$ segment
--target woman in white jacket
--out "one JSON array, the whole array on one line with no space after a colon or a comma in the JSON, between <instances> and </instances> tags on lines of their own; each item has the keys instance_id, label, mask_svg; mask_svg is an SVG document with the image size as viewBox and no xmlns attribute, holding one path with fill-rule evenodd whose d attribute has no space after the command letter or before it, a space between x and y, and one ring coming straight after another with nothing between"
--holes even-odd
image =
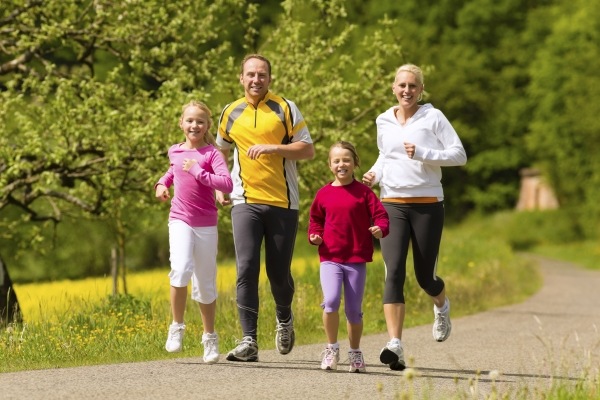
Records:
<instances>
[{"instance_id":1,"label":"woman in white jacket","mask_svg":"<svg viewBox=\"0 0 600 400\"><path fill-rule=\"evenodd\" d=\"M421 68L407 63L397 70L392 89L399 103L378 116L376 120L379 155L377 161L363 177L363 182L369 186L379 183L381 200L390 218L390 234L380 242L386 269L385 286L383 300L387 328L390 340L382 350L380 356L381 362L389 365L392 370L402 370L406 367L401 340L405 311L404 286L408 251L412 241L415 275L419 285L432 298L434 306L433 338L440 343L447 339L451 331L451 324L449 316L450 304L446 296L445 283L436 273L437 261L444 221L444 209L441 167L465 165L467 159L465 150L456 132L444 114L430 104L419 105L424 88L423 74Z\"/></svg>"}]
</instances>

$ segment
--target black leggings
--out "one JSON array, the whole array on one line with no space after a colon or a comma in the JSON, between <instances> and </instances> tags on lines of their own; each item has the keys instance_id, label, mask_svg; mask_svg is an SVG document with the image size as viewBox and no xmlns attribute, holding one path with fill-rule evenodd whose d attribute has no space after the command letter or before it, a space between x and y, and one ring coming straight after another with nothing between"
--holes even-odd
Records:
<instances>
[{"instance_id":1,"label":"black leggings","mask_svg":"<svg viewBox=\"0 0 600 400\"><path fill-rule=\"evenodd\" d=\"M404 294L404 286L406 274L406 262L410 243L412 246L415 276L420 287L431 296L438 296L444 288L444 281L436 275L437 260L444 222L444 206L442 201L436 203L413 203L409 204L391 203L383 203L390 220L390 234L381 240L381 248L386 270L385 284L383 300L383 304L398 303L405 303Z\"/></svg>"},{"instance_id":2,"label":"black leggings","mask_svg":"<svg viewBox=\"0 0 600 400\"><path fill-rule=\"evenodd\" d=\"M267 275L276 307L276 315L279 320L286 321L290 316L294 290L294 281L291 274L291 265L298 225L298 211L273 206L258 204L240 204L234 206L231 213L237 268L237 303L240 322L244 336L250 336L256 339L259 307L259 280L261 255L260 254L263 237L265 242L265 262Z\"/></svg>"}]
</instances>

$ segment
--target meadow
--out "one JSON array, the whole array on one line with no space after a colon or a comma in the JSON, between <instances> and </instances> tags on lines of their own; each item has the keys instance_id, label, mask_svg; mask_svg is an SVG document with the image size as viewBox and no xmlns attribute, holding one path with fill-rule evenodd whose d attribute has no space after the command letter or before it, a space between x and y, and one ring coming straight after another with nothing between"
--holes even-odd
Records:
<instances>
[{"instance_id":1,"label":"meadow","mask_svg":"<svg viewBox=\"0 0 600 400\"><path fill-rule=\"evenodd\" d=\"M165 352L163 347L170 318L168 270L167 266L162 269L128 274L128 295L111 296L112 284L109 277L15 285L25 323L10 326L0 333L0 372L160 359L203 354L200 339L202 328L197 305L189 300L186 312L187 333L184 353L175 355ZM466 230L446 229L438 267L445 279L452 283L448 294L458 305L456 316L523 300L539 287L540 281L535 265L515 255L507 245ZM296 319L297 344L324 342L320 307L321 293L316 250L299 240L293 265L296 285L296 294L293 307ZM219 297L216 322L222 351L233 347L240 334L235 298L235 267L233 261L220 264L218 272ZM366 292L364 300L365 334L385 332L385 324L381 304L384 270L379 250L369 266ZM261 310L259 318L259 342L264 349L274 347L275 324L272 298L264 270L261 274ZM407 327L431 322L431 302L418 286L410 272L406 284L406 296L411 300L407 312ZM505 279L496 279L501 269Z\"/></svg>"},{"instance_id":2,"label":"meadow","mask_svg":"<svg viewBox=\"0 0 600 400\"><path fill-rule=\"evenodd\" d=\"M11 325L0 331L0 372L190 357L198 357L203 353L200 339L202 327L197 306L189 300L186 312L186 337L184 353L170 354L164 350L167 327L170 321L168 270L167 266L161 269L129 274L127 282L129 294L111 296L112 283L109 277L15 285L24 316L24 323ZM512 230L510 220L500 217L493 220L471 222L465 226L446 228L437 269L449 284L448 295L458 307L452 310L454 318L492 308L522 301L537 291L541 284L540 274L530 258L521 256L514 249L519 234ZM324 342L325 336L322 326L320 302L321 298L318 257L315 249L299 239L292 267L296 284L296 294L293 305L298 345ZM218 277L219 293L216 325L220 336L220 348L223 353L233 347L240 334L235 298L235 266L233 261L219 263ZM363 305L365 335L386 332L381 303L384 272L380 251L376 250L373 263L368 265L367 286ZM405 291L408 302L405 327L431 323L431 302L418 287L409 266ZM258 341L262 349L274 348L275 326L274 307L264 269L261 274L261 299ZM586 254L597 250L597 245L591 242L562 247L536 239L531 249L554 248L553 256L585 264L592 259ZM546 398L584 398L563 387L557 387ZM578 253L571 248L587 250L574 259ZM342 312L340 326L346 325ZM341 329L340 341L346 337ZM506 239L507 232L511 233L511 240ZM587 264L591 269L598 266ZM528 235L523 229L519 232Z\"/></svg>"}]
</instances>

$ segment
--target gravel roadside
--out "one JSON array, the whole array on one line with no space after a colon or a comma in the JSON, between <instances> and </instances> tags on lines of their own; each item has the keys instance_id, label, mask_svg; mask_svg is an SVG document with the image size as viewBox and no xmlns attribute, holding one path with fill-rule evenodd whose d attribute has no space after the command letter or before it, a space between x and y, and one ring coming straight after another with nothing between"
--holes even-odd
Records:
<instances>
[{"instance_id":1,"label":"gravel roadside","mask_svg":"<svg viewBox=\"0 0 600 400\"><path fill-rule=\"evenodd\" d=\"M600 285L600 272L584 270L568 263L537 257L545 281L542 289L523 303L500 308L470 316L453 319L453 333L446 342L438 343L433 340L430 325L406 329L403 338L405 353L410 369L404 372L392 371L378 361L378 353L387 340L386 334L367 335L361 343L367 365L367 374L352 374L347 372L347 361L343 358L348 344L342 341L342 359L338 371L326 372L319 369L322 344L298 346L289 355L283 356L273 350L259 351L260 361L256 363L234 363L223 360L213 365L203 364L201 357L145 362L33 371L0 374L0 399L170 399L334 399L397 398L406 394L413 399L485 398L494 390L515 395L517 388L526 386L532 391L544 391L554 383L573 384L585 373L597 377L600 364L600 308L595 306ZM452 303L454 310L461 305Z\"/></svg>"}]
</instances>

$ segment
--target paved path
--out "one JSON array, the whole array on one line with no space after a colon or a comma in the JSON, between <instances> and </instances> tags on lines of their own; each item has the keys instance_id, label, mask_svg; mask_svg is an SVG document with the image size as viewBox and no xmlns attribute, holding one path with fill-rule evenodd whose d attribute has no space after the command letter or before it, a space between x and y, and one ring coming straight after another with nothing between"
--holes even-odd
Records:
<instances>
[{"instance_id":1,"label":"paved path","mask_svg":"<svg viewBox=\"0 0 600 400\"><path fill-rule=\"evenodd\" d=\"M298 346L286 357L273 351L261 351L259 363L236 363L221 361L214 365L205 365L200 358L182 358L173 360L21 372L0 374L0 399L199 399L388 399L411 393L413 399L483 398L494 388L515 398L517 388L527 386L531 391L547 389L553 381L573 385L583 372L592 372L597 378L600 361L600 309L597 305L600 272L587 271L566 263L539 258L545 284L539 292L523 303L453 320L453 333L445 343L433 342L430 325L406 329L404 335L405 351L412 373L395 372L378 362L378 352L388 339L382 334L365 336L362 342L368 369L367 374L349 374L345 360L337 372L325 372L318 369L322 344ZM495 380L490 378L490 371L498 371L502 374ZM477 393L472 397L470 387ZM535 398L531 395L518 398Z\"/></svg>"}]
</instances>

